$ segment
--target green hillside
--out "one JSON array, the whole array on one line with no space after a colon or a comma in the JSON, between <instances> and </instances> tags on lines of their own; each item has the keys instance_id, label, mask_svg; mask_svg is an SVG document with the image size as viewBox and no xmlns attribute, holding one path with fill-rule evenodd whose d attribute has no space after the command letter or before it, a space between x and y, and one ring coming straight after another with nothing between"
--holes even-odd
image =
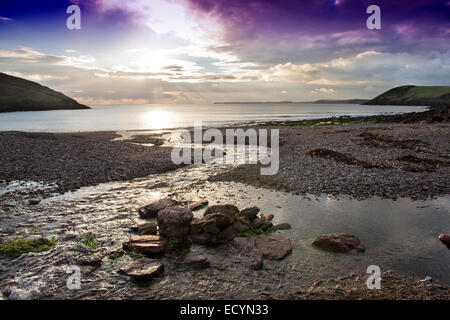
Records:
<instances>
[{"instance_id":1,"label":"green hillside","mask_svg":"<svg viewBox=\"0 0 450 320\"><path fill-rule=\"evenodd\" d=\"M53 90L31 81L1 73L0 74L0 112L30 111L49 110L85 109L89 109L89 107L83 105L59 92Z\"/></svg>"},{"instance_id":2,"label":"green hillside","mask_svg":"<svg viewBox=\"0 0 450 320\"><path fill-rule=\"evenodd\" d=\"M404 86L396 87L385 92L364 104L369 105L410 105L438 107L450 106L450 86L419 86L408 85Z\"/></svg>"}]
</instances>

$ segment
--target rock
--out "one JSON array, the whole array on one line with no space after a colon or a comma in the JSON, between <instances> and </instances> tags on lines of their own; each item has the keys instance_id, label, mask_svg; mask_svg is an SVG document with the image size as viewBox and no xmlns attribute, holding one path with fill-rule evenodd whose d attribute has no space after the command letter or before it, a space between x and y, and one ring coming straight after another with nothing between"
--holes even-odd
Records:
<instances>
[{"instance_id":1,"label":"rock","mask_svg":"<svg viewBox=\"0 0 450 320\"><path fill-rule=\"evenodd\" d=\"M38 199L29 199L28 202L29 205L36 205L40 203L40 200Z\"/></svg>"},{"instance_id":2,"label":"rock","mask_svg":"<svg viewBox=\"0 0 450 320\"><path fill-rule=\"evenodd\" d=\"M198 253L189 253L185 255L178 257L175 262L176 264L184 266L188 266L200 269L209 268L210 264L206 256L202 254Z\"/></svg>"},{"instance_id":3,"label":"rock","mask_svg":"<svg viewBox=\"0 0 450 320\"><path fill-rule=\"evenodd\" d=\"M209 201L207 200L201 200L187 205L186 208L191 209L189 210L195 211L200 209L207 205L208 205Z\"/></svg>"},{"instance_id":4,"label":"rock","mask_svg":"<svg viewBox=\"0 0 450 320\"><path fill-rule=\"evenodd\" d=\"M203 228L204 224L205 221L202 219L193 218L193 219L191 222L190 230L190 234L198 234L203 232Z\"/></svg>"},{"instance_id":5,"label":"rock","mask_svg":"<svg viewBox=\"0 0 450 320\"><path fill-rule=\"evenodd\" d=\"M439 240L444 244L446 245L449 250L450 248L450 234L440 234L439 236Z\"/></svg>"},{"instance_id":6,"label":"rock","mask_svg":"<svg viewBox=\"0 0 450 320\"><path fill-rule=\"evenodd\" d=\"M275 231L278 230L289 230L291 229L291 225L287 223L280 223L282 224L278 224L273 227L273 228Z\"/></svg>"},{"instance_id":7,"label":"rock","mask_svg":"<svg viewBox=\"0 0 450 320\"><path fill-rule=\"evenodd\" d=\"M159 230L161 237L166 238L176 237L177 238L185 238L189 234L191 222L193 215L192 211L189 209L181 207L168 207L158 212L157 219Z\"/></svg>"},{"instance_id":8,"label":"rock","mask_svg":"<svg viewBox=\"0 0 450 320\"><path fill-rule=\"evenodd\" d=\"M252 207L250 208L246 208L242 210L239 212L239 216L241 216L247 218L248 220L252 220L256 218L257 218L257 216L260 211L260 209L256 207Z\"/></svg>"},{"instance_id":9,"label":"rock","mask_svg":"<svg viewBox=\"0 0 450 320\"><path fill-rule=\"evenodd\" d=\"M162 239L158 236L152 235L144 235L142 236L137 236L133 237L127 242L123 243L123 249L127 251L137 250L143 254L150 255L154 255L162 253L165 250L166 240Z\"/></svg>"},{"instance_id":10,"label":"rock","mask_svg":"<svg viewBox=\"0 0 450 320\"><path fill-rule=\"evenodd\" d=\"M157 227L156 223L152 222L147 222L149 223L143 223L139 225L138 226L137 231L139 235L156 235L157 233Z\"/></svg>"},{"instance_id":11,"label":"rock","mask_svg":"<svg viewBox=\"0 0 450 320\"><path fill-rule=\"evenodd\" d=\"M230 225L230 226L221 232L217 235L217 242L221 244L228 242L234 239L235 235L235 231L233 227L233 226Z\"/></svg>"},{"instance_id":12,"label":"rock","mask_svg":"<svg viewBox=\"0 0 450 320\"><path fill-rule=\"evenodd\" d=\"M213 213L204 218L205 222L205 224L208 223L214 222L217 227L221 230L223 230L233 224L233 220L226 215L221 213Z\"/></svg>"},{"instance_id":13,"label":"rock","mask_svg":"<svg viewBox=\"0 0 450 320\"><path fill-rule=\"evenodd\" d=\"M205 244L209 242L212 236L210 234L206 233L202 233L198 234L192 234L188 236L192 243L197 244Z\"/></svg>"},{"instance_id":14,"label":"rock","mask_svg":"<svg viewBox=\"0 0 450 320\"><path fill-rule=\"evenodd\" d=\"M291 243L289 239L285 237L272 235L259 235L254 238L254 242L257 249L262 253L264 258L267 258L271 260L278 260L282 259L288 255L292 253L292 248Z\"/></svg>"},{"instance_id":15,"label":"rock","mask_svg":"<svg viewBox=\"0 0 450 320\"><path fill-rule=\"evenodd\" d=\"M262 252L258 251L254 243L253 239L245 237L235 237L231 245L238 250L241 255L244 255L247 259L246 263L250 269L255 270L261 270L263 267L263 259Z\"/></svg>"},{"instance_id":16,"label":"rock","mask_svg":"<svg viewBox=\"0 0 450 320\"><path fill-rule=\"evenodd\" d=\"M249 230L249 226L246 224L240 221L237 221L233 226L234 230L238 233L241 233L246 231Z\"/></svg>"},{"instance_id":17,"label":"rock","mask_svg":"<svg viewBox=\"0 0 450 320\"><path fill-rule=\"evenodd\" d=\"M215 205L208 207L204 213L205 218L208 215L215 213L221 213L226 215L230 218L233 219L236 214L239 213L239 209L235 206L233 205L228 204L224 205Z\"/></svg>"},{"instance_id":18,"label":"rock","mask_svg":"<svg viewBox=\"0 0 450 320\"><path fill-rule=\"evenodd\" d=\"M419 281L421 282L432 282L432 277L428 276L423 279Z\"/></svg>"},{"instance_id":19,"label":"rock","mask_svg":"<svg viewBox=\"0 0 450 320\"><path fill-rule=\"evenodd\" d=\"M6 200L2 202L1 205L5 207L13 207L15 206L15 202L10 200Z\"/></svg>"},{"instance_id":20,"label":"rock","mask_svg":"<svg viewBox=\"0 0 450 320\"><path fill-rule=\"evenodd\" d=\"M262 224L261 228L263 231L267 231L269 228L273 227L273 225L270 221L266 220L265 219L263 226Z\"/></svg>"},{"instance_id":21,"label":"rock","mask_svg":"<svg viewBox=\"0 0 450 320\"><path fill-rule=\"evenodd\" d=\"M263 218L257 218L252 221L252 228L255 229L260 229L266 222L267 221Z\"/></svg>"},{"instance_id":22,"label":"rock","mask_svg":"<svg viewBox=\"0 0 450 320\"><path fill-rule=\"evenodd\" d=\"M266 219L268 221L272 221L274 217L274 215L272 214L260 214L260 217Z\"/></svg>"},{"instance_id":23,"label":"rock","mask_svg":"<svg viewBox=\"0 0 450 320\"><path fill-rule=\"evenodd\" d=\"M164 271L164 265L153 259L143 258L131 263L119 269L119 273L126 274L124 275L130 276L137 280L151 279L163 273Z\"/></svg>"},{"instance_id":24,"label":"rock","mask_svg":"<svg viewBox=\"0 0 450 320\"><path fill-rule=\"evenodd\" d=\"M347 252L353 249L361 252L365 251L365 247L361 243L359 238L353 235L347 234L342 234L334 233L332 234L324 235L317 238L313 241L313 245L317 246L321 248L336 252Z\"/></svg>"},{"instance_id":25,"label":"rock","mask_svg":"<svg viewBox=\"0 0 450 320\"><path fill-rule=\"evenodd\" d=\"M166 198L151 203L139 209L139 214L141 218L146 219L155 218L160 210L162 210L166 208L178 205L178 202L172 199Z\"/></svg>"}]
</instances>

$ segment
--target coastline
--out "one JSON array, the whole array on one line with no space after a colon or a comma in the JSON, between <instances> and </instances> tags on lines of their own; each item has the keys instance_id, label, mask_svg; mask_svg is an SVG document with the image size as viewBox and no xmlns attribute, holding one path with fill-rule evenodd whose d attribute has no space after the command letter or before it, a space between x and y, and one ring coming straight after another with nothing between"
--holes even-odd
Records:
<instances>
[{"instance_id":1,"label":"coastline","mask_svg":"<svg viewBox=\"0 0 450 320\"><path fill-rule=\"evenodd\" d=\"M57 235L59 245L53 250L40 254L26 254L15 260L0 260L0 268L5 271L0 280L4 295L17 294L18 287L33 298L50 299L56 296L73 299L128 299L137 297L151 299L432 299L450 299L449 282L436 280L431 283L421 281L427 274L383 270L383 290L366 290L365 263L356 266L349 263L363 259L355 255L327 254L311 247L309 238L303 230L293 244L297 255L280 262L270 261L258 272L247 270L231 247L193 247L194 251L206 254L212 266L205 270L187 270L176 267L176 256L167 254L162 260L168 269L165 276L153 280L149 286L138 286L116 274L117 269L132 258L122 257L116 262L110 258L132 234L131 229L137 222L137 211L139 207L161 197L171 197L185 203L207 198L212 203L235 203L242 207L256 205L275 214L275 221L284 222L282 216L290 212L284 201L277 200L279 196L289 195L308 206L308 196L322 193L338 200L348 195L357 203L367 203L354 200L378 197L393 199L400 197L423 200L448 195L449 167L442 164L449 162L450 147L448 137L450 126L447 122L423 123L378 123L367 121L329 125L325 119L315 123L259 124L251 126L280 129L280 174L261 178L258 166L245 165L228 167L200 166L173 166L166 133L133 130L122 136L116 132L48 133L0 132L1 161L8 164L2 170L10 174L8 180L28 180L57 183L54 188L19 188L0 195L2 228L2 242L20 235L28 237ZM64 286L65 265L95 258L100 262L94 266L82 265L83 278L88 281L82 291L67 291ZM329 158L311 156L306 153L319 147L351 156L361 162L346 163L334 154ZM417 215L444 213L445 202L437 212L426 208L437 205L432 202L417 202ZM100 249L79 248L84 234L95 233ZM426 241L432 241L432 250L447 251L434 234L424 234ZM26 273L44 279L45 287L36 288L27 278ZM395 160L406 155L435 161L419 163ZM279 231L293 239L298 233L296 228L291 231ZM269 191L275 194L269 198L270 207L262 200ZM30 205L27 201L34 198L40 199L40 205ZM313 265L322 272L308 274ZM377 240L373 239L371 251L376 251ZM298 267L291 266L298 259L302 262ZM376 167L365 167L360 163L368 163ZM365 259L373 259L370 250Z\"/></svg>"}]
</instances>

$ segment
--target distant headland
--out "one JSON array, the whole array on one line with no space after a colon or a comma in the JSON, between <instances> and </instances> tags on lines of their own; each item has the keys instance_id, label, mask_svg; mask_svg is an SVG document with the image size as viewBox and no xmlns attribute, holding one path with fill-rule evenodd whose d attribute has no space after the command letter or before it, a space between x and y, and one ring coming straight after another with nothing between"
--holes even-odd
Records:
<instances>
[{"instance_id":1,"label":"distant headland","mask_svg":"<svg viewBox=\"0 0 450 320\"><path fill-rule=\"evenodd\" d=\"M0 112L32 111L55 110L88 109L90 108L61 93L39 84L35 82L12 76L4 73L0 73Z\"/></svg>"}]
</instances>

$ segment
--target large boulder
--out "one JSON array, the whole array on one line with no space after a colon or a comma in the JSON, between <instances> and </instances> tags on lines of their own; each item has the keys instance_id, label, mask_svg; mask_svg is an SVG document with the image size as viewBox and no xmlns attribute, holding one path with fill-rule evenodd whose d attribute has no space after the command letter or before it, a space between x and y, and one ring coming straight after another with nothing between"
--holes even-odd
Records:
<instances>
[{"instance_id":1,"label":"large boulder","mask_svg":"<svg viewBox=\"0 0 450 320\"><path fill-rule=\"evenodd\" d=\"M336 233L332 233L334 234L329 234L318 237L313 241L313 245L328 250L336 252L341 252L345 253L351 250L355 250L361 252L365 251L365 248L358 237L350 234Z\"/></svg>"},{"instance_id":2,"label":"large boulder","mask_svg":"<svg viewBox=\"0 0 450 320\"><path fill-rule=\"evenodd\" d=\"M147 205L140 208L139 210L139 214L141 218L145 219L149 219L157 217L158 212L166 208L178 205L178 202L172 199L166 198L151 203Z\"/></svg>"},{"instance_id":3,"label":"large boulder","mask_svg":"<svg viewBox=\"0 0 450 320\"><path fill-rule=\"evenodd\" d=\"M185 238L189 234L190 230L191 221L193 217L193 214L191 210L186 208L176 206L166 208L159 211L157 217L157 221L159 229L160 236L164 238L169 238L173 237L178 238Z\"/></svg>"},{"instance_id":4,"label":"large boulder","mask_svg":"<svg viewBox=\"0 0 450 320\"><path fill-rule=\"evenodd\" d=\"M239 213L239 209L235 206L233 205L228 204L224 205L213 205L207 208L204 214L205 218L208 215L215 213L221 213L226 215L230 218L233 219L235 215Z\"/></svg>"},{"instance_id":5,"label":"large boulder","mask_svg":"<svg viewBox=\"0 0 450 320\"><path fill-rule=\"evenodd\" d=\"M185 207L193 211L199 210L200 209L207 205L208 205L209 201L207 200L199 200L201 201L197 201L189 204Z\"/></svg>"},{"instance_id":6,"label":"large boulder","mask_svg":"<svg viewBox=\"0 0 450 320\"><path fill-rule=\"evenodd\" d=\"M210 264L206 256L202 254L198 253L188 253L188 254L181 256L178 257L175 262L178 265L191 267L199 269L209 268Z\"/></svg>"},{"instance_id":7,"label":"large boulder","mask_svg":"<svg viewBox=\"0 0 450 320\"><path fill-rule=\"evenodd\" d=\"M119 269L119 273L121 273L131 277L137 280L150 279L155 277L164 272L164 265L153 259L143 258L126 265Z\"/></svg>"},{"instance_id":8,"label":"large boulder","mask_svg":"<svg viewBox=\"0 0 450 320\"><path fill-rule=\"evenodd\" d=\"M450 248L450 234L440 234L439 236L439 240L444 244L446 245L449 250Z\"/></svg>"},{"instance_id":9,"label":"large boulder","mask_svg":"<svg viewBox=\"0 0 450 320\"><path fill-rule=\"evenodd\" d=\"M146 255L154 255L162 253L165 250L166 240L154 235L144 235L142 236L137 236L133 237L127 242L123 243L123 249L126 251L131 251L136 250Z\"/></svg>"},{"instance_id":10,"label":"large boulder","mask_svg":"<svg viewBox=\"0 0 450 320\"><path fill-rule=\"evenodd\" d=\"M292 253L292 247L291 243L289 239L285 237L273 235L259 235L253 239L256 247L263 255L263 257L272 260L278 260L282 259L288 255Z\"/></svg>"},{"instance_id":11,"label":"large boulder","mask_svg":"<svg viewBox=\"0 0 450 320\"><path fill-rule=\"evenodd\" d=\"M262 254L256 247L252 238L242 237L235 237L232 243L231 243L234 248L238 251L240 257L244 258L244 262L250 269L255 270L261 270L263 267L263 258Z\"/></svg>"}]
</instances>

